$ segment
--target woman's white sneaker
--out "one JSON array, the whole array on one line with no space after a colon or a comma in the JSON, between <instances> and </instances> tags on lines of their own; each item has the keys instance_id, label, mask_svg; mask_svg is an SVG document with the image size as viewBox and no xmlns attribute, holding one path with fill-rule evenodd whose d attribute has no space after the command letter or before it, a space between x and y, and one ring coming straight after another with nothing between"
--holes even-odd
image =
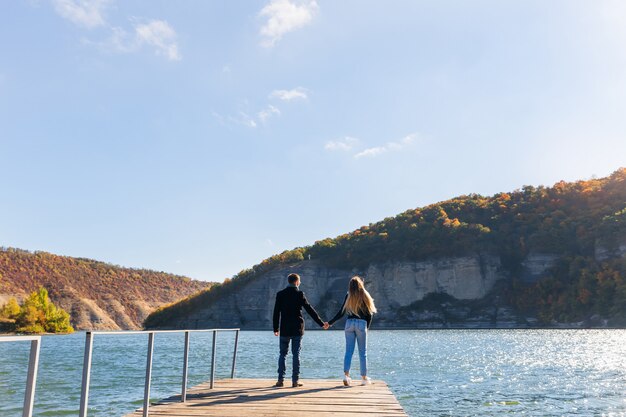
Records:
<instances>
[{"instance_id":1,"label":"woman's white sneaker","mask_svg":"<svg viewBox=\"0 0 626 417\"><path fill-rule=\"evenodd\" d=\"M344 376L343 381L344 386L350 386L351 384L351 378L348 376Z\"/></svg>"},{"instance_id":2,"label":"woman's white sneaker","mask_svg":"<svg viewBox=\"0 0 626 417\"><path fill-rule=\"evenodd\" d=\"M371 378L367 377L366 377L362 379L361 384L362 385L369 385L373 382L371 382Z\"/></svg>"}]
</instances>

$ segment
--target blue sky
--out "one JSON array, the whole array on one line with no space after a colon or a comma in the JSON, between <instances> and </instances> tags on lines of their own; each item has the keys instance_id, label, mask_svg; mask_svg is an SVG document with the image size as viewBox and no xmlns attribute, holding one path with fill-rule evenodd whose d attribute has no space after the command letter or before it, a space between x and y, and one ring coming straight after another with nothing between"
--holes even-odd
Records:
<instances>
[{"instance_id":1,"label":"blue sky","mask_svg":"<svg viewBox=\"0 0 626 417\"><path fill-rule=\"evenodd\" d=\"M1 2L0 11L0 165L4 177L0 191L0 245L97 259L122 265L168 271L200 279L221 281L277 252L340 234L413 208L467 193L489 194L534 185L606 175L626 163L626 3L619 1L318 1L310 0L216 1L27 0Z\"/></svg>"}]
</instances>

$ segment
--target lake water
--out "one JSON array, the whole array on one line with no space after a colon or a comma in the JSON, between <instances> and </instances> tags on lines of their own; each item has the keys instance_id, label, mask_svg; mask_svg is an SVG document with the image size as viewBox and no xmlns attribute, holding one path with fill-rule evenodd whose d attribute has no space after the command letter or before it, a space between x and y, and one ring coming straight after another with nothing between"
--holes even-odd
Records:
<instances>
[{"instance_id":1,"label":"lake water","mask_svg":"<svg viewBox=\"0 0 626 417\"><path fill-rule=\"evenodd\" d=\"M410 416L491 416L512 415L543 416L626 416L626 330L448 330L384 331L370 331L368 349L370 377L385 380ZM142 405L147 335L95 335L90 398L90 416L120 416ZM34 415L39 416L69 416L78 414L84 341L84 332L66 336L43 336ZM308 331L303 341L301 378L341 378L344 340L342 331ZM0 343L0 417L21 416L29 343ZM179 393L181 383L183 334L156 334L153 368L152 398L157 399ZM275 378L278 342L271 332L243 331L240 336L237 377ZM211 333L191 333L189 380L192 386L208 379L211 355ZM234 333L219 333L218 338L217 377L229 377ZM358 376L358 358L355 352L353 374Z\"/></svg>"}]
</instances>

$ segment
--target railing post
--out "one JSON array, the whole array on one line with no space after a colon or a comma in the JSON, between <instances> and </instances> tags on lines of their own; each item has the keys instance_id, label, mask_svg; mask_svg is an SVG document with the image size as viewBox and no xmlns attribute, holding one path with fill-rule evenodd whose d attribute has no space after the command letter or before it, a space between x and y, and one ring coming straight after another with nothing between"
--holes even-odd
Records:
<instances>
[{"instance_id":1,"label":"railing post","mask_svg":"<svg viewBox=\"0 0 626 417\"><path fill-rule=\"evenodd\" d=\"M183 371L182 382L181 399L181 403L186 401L187 390L188 372L188 359L189 351L190 333L187 331L185 331L184 346L184 356Z\"/></svg>"},{"instance_id":2,"label":"railing post","mask_svg":"<svg viewBox=\"0 0 626 417\"><path fill-rule=\"evenodd\" d=\"M81 388L81 397L80 402L79 417L87 417L88 411L88 402L90 379L92 359L93 339L93 335L89 330L86 334L84 355L82 379Z\"/></svg>"},{"instance_id":3,"label":"railing post","mask_svg":"<svg viewBox=\"0 0 626 417\"><path fill-rule=\"evenodd\" d=\"M215 364L216 362L216 342L217 330L214 330L213 333L212 354L211 368L210 383L210 389L213 389L214 387Z\"/></svg>"},{"instance_id":4,"label":"railing post","mask_svg":"<svg viewBox=\"0 0 626 417\"><path fill-rule=\"evenodd\" d=\"M148 417L149 413L150 397L150 389L152 368L152 364L154 343L154 332L149 332L148 344L147 359L146 369L145 386L144 392L143 411L143 417Z\"/></svg>"},{"instance_id":5,"label":"railing post","mask_svg":"<svg viewBox=\"0 0 626 417\"><path fill-rule=\"evenodd\" d=\"M235 375L236 359L238 346L239 330L236 330L235 335L234 349L233 356L231 374L231 379L233 379Z\"/></svg>"},{"instance_id":6,"label":"railing post","mask_svg":"<svg viewBox=\"0 0 626 417\"><path fill-rule=\"evenodd\" d=\"M40 349L40 338L31 341L28 369L27 383L25 393L22 417L31 417L33 410L37 375Z\"/></svg>"}]
</instances>

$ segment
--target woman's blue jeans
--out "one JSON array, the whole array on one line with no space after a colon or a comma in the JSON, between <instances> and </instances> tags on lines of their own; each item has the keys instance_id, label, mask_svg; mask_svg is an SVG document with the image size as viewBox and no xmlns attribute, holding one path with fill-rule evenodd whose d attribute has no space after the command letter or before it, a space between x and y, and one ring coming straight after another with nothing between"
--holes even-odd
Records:
<instances>
[{"instance_id":1,"label":"woman's blue jeans","mask_svg":"<svg viewBox=\"0 0 626 417\"><path fill-rule=\"evenodd\" d=\"M358 319L347 319L345 325L346 351L344 361L344 372L349 372L356 342L358 344L361 376L367 376L367 324L366 320Z\"/></svg>"}]
</instances>

